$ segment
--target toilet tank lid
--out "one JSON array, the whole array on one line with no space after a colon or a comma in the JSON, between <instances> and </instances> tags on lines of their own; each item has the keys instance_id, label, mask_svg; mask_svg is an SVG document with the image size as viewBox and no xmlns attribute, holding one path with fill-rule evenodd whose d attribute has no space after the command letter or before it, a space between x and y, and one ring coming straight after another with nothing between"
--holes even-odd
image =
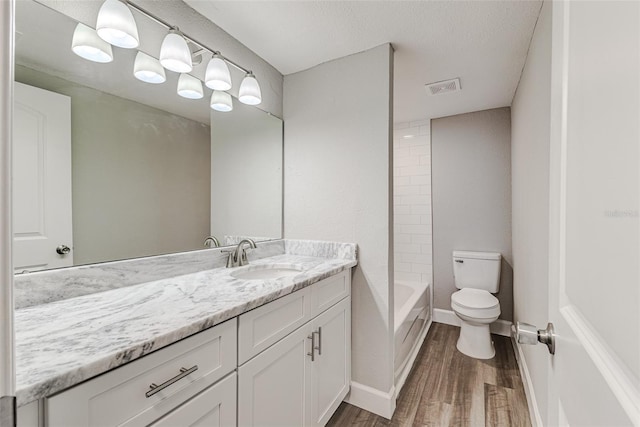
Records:
<instances>
[{"instance_id":1,"label":"toilet tank lid","mask_svg":"<svg viewBox=\"0 0 640 427\"><path fill-rule=\"evenodd\" d=\"M471 259L492 260L501 260L501 254L497 252L490 252L468 251L453 251L453 258L455 259L459 258L466 259Z\"/></svg>"}]
</instances>

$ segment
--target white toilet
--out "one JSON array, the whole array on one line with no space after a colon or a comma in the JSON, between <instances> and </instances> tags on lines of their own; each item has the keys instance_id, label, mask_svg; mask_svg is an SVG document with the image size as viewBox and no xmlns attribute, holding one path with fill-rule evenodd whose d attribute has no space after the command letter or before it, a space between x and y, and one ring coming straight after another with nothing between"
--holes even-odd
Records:
<instances>
[{"instance_id":1,"label":"white toilet","mask_svg":"<svg viewBox=\"0 0 640 427\"><path fill-rule=\"evenodd\" d=\"M457 344L457 349L464 354L477 359L490 359L494 357L495 351L490 335L490 324L498 319L501 312L498 299L491 294L499 290L501 254L492 252L481 252L453 251L453 266L455 285L459 290L451 295L451 305L452 309L462 322L460 334Z\"/></svg>"}]
</instances>

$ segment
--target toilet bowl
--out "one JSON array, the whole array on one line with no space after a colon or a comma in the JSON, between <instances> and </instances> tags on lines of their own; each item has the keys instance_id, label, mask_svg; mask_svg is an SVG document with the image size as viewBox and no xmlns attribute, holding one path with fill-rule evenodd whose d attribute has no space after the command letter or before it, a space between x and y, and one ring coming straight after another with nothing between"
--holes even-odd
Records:
<instances>
[{"instance_id":1,"label":"toilet bowl","mask_svg":"<svg viewBox=\"0 0 640 427\"><path fill-rule=\"evenodd\" d=\"M501 253L487 252L453 251L453 260L454 279L456 287L460 290L451 295L451 308L461 321L460 335L457 344L457 349L464 354L479 359L489 359L495 357L495 351L490 334L490 324L498 319L501 312L498 299L492 294L498 291L499 286Z\"/></svg>"},{"instance_id":2,"label":"toilet bowl","mask_svg":"<svg viewBox=\"0 0 640 427\"><path fill-rule=\"evenodd\" d=\"M492 359L495 355L495 350L490 335L490 324L498 319L500 312L499 300L487 291L476 289L466 288L452 294L451 299L451 306L453 311L461 320L461 326L460 335L456 346L459 351L466 355L479 359Z\"/></svg>"}]
</instances>

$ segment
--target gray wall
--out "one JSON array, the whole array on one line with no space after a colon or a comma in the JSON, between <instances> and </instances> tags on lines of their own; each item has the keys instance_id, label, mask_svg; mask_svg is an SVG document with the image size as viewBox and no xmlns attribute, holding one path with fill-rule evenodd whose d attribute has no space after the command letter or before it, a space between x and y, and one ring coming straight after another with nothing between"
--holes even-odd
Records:
<instances>
[{"instance_id":1,"label":"gray wall","mask_svg":"<svg viewBox=\"0 0 640 427\"><path fill-rule=\"evenodd\" d=\"M513 281L511 239L511 134L510 108L500 108L432 120L432 189L434 268L434 308L451 310L450 297L456 290L453 277L452 250L496 251L501 253L503 257L499 292L497 296L501 306L501 319L513 320Z\"/></svg>"},{"instance_id":2,"label":"gray wall","mask_svg":"<svg viewBox=\"0 0 640 427\"><path fill-rule=\"evenodd\" d=\"M209 126L23 67L16 66L16 81L71 96L72 162L72 203L74 251L74 264L81 264L197 249L202 248L202 241L210 232L210 130Z\"/></svg>"},{"instance_id":3,"label":"gray wall","mask_svg":"<svg viewBox=\"0 0 640 427\"><path fill-rule=\"evenodd\" d=\"M514 319L537 325L544 325L548 322L549 220L550 95L551 80L551 1L543 3L521 79L512 104L511 114L512 124L512 188L513 206L512 219L513 223ZM543 423L551 425L554 420L547 420L548 404L547 384L550 359L547 353L531 346L521 346L523 352Z\"/></svg>"},{"instance_id":4,"label":"gray wall","mask_svg":"<svg viewBox=\"0 0 640 427\"><path fill-rule=\"evenodd\" d=\"M285 149L285 238L317 239L359 243L359 264L353 277L352 328L352 380L386 393L393 384L393 326L392 321L393 293L390 285L393 274L393 243L391 174L392 168L392 79L393 53L390 45L386 44L361 53L331 61L302 72L285 76L284 91Z\"/></svg>"}]
</instances>

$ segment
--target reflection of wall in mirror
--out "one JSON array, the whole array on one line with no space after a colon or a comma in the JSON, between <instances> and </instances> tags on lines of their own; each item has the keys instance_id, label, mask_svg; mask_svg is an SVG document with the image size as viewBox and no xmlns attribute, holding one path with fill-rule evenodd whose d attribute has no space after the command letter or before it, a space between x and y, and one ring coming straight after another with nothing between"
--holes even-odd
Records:
<instances>
[{"instance_id":1,"label":"reflection of wall in mirror","mask_svg":"<svg viewBox=\"0 0 640 427\"><path fill-rule=\"evenodd\" d=\"M211 232L218 236L227 236L233 240L233 236L250 236L259 240L282 237L283 124L281 120L258 109L235 102L233 114L212 112L211 121L211 193Z\"/></svg>"},{"instance_id":2,"label":"reflection of wall in mirror","mask_svg":"<svg viewBox=\"0 0 640 427\"><path fill-rule=\"evenodd\" d=\"M72 163L74 264L81 264L197 249L201 249L203 238L209 234L210 218L210 129L207 125L86 87L21 66L16 66L16 81L70 96L72 120Z\"/></svg>"}]
</instances>

